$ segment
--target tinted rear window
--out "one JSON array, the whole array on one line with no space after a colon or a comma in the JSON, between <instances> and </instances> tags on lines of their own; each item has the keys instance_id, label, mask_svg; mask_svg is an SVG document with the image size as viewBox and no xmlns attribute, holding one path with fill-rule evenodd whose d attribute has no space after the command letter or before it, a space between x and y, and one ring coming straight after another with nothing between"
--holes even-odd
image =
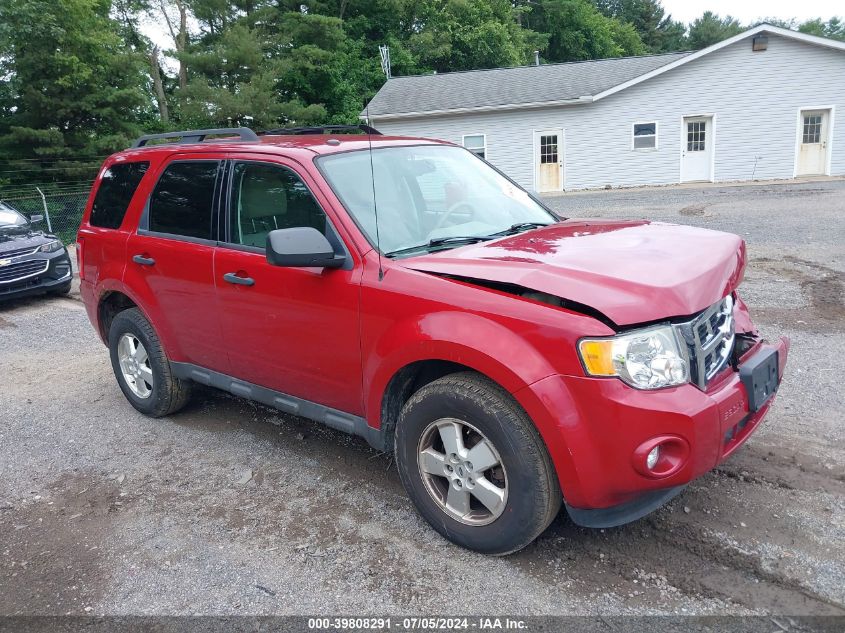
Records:
<instances>
[{"instance_id":1,"label":"tinted rear window","mask_svg":"<svg viewBox=\"0 0 845 633\"><path fill-rule=\"evenodd\" d=\"M120 227L131 200L142 178L149 166L149 162L134 162L111 165L104 173L95 197L89 222L93 226L104 228L116 229Z\"/></svg>"},{"instance_id":2,"label":"tinted rear window","mask_svg":"<svg viewBox=\"0 0 845 633\"><path fill-rule=\"evenodd\" d=\"M218 167L218 161L185 161L173 163L167 167L160 178L150 199L149 216L149 230L163 233L212 240L212 213L214 190Z\"/></svg>"}]
</instances>

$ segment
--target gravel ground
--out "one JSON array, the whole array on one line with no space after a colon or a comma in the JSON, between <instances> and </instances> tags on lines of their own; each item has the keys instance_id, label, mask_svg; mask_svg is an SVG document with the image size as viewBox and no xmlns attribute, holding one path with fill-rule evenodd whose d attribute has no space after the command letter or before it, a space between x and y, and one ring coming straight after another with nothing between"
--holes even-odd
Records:
<instances>
[{"instance_id":1,"label":"gravel ground","mask_svg":"<svg viewBox=\"0 0 845 633\"><path fill-rule=\"evenodd\" d=\"M845 614L845 431L841 422L845 389L832 360L845 356L845 246L845 181L736 187L689 187L568 194L549 201L568 216L645 217L737 232L749 241L750 263L742 291L764 334L790 334L794 345L786 380L765 426L725 465L695 482L668 506L633 525L596 532L575 527L563 514L530 548L507 558L487 558L449 545L423 523L405 496L392 460L353 438L211 390L202 390L185 411L166 420L146 419L129 406L115 384L106 351L91 328L78 297L21 300L0 308L0 614L452 614L497 612L519 614Z\"/></svg>"}]
</instances>

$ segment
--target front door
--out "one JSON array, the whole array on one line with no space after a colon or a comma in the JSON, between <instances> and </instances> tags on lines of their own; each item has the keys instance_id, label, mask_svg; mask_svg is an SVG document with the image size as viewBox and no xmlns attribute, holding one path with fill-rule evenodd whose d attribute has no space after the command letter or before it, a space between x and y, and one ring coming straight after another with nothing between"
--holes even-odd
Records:
<instances>
[{"instance_id":1,"label":"front door","mask_svg":"<svg viewBox=\"0 0 845 633\"><path fill-rule=\"evenodd\" d=\"M684 119L683 127L681 169L681 182L713 181L714 126L712 117L690 117Z\"/></svg>"},{"instance_id":2,"label":"front door","mask_svg":"<svg viewBox=\"0 0 845 633\"><path fill-rule=\"evenodd\" d=\"M801 112L799 124L800 143L796 176L810 175L824 175L827 171L828 133L829 125L829 110L812 110Z\"/></svg>"},{"instance_id":3,"label":"front door","mask_svg":"<svg viewBox=\"0 0 845 633\"><path fill-rule=\"evenodd\" d=\"M563 134L562 130L535 132L534 140L535 166L535 187L538 192L548 192L561 191L563 187Z\"/></svg>"},{"instance_id":4,"label":"front door","mask_svg":"<svg viewBox=\"0 0 845 633\"><path fill-rule=\"evenodd\" d=\"M234 377L293 396L356 415L363 415L362 380L359 322L360 267L333 269L306 267L279 267L268 263L265 252L266 236L271 230L298 227L312 227L322 232L339 248L343 248L337 233L303 177L298 165L291 162L267 162L266 156L257 156L253 159L238 159L232 163L225 237L215 254L214 272L224 343L228 353Z\"/></svg>"}]
</instances>

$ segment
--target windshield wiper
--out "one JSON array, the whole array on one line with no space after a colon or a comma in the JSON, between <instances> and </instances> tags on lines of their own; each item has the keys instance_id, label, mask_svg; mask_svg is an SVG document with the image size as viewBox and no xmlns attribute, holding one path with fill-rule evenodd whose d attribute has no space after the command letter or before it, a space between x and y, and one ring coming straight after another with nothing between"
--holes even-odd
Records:
<instances>
[{"instance_id":1,"label":"windshield wiper","mask_svg":"<svg viewBox=\"0 0 845 633\"><path fill-rule=\"evenodd\" d=\"M423 244L400 249L384 254L389 257L423 250L428 250L443 246L469 244L495 239L492 236L448 236L450 237L432 238L427 244Z\"/></svg>"},{"instance_id":2,"label":"windshield wiper","mask_svg":"<svg viewBox=\"0 0 845 633\"><path fill-rule=\"evenodd\" d=\"M442 245L466 243L475 243L481 241L487 241L494 238L487 236L451 236L449 237L434 238L429 241L428 246L430 247L434 247Z\"/></svg>"},{"instance_id":3,"label":"windshield wiper","mask_svg":"<svg viewBox=\"0 0 845 633\"><path fill-rule=\"evenodd\" d=\"M511 235L537 228L548 226L554 223L526 222L520 222L522 223L517 223L508 228L498 232L490 234L491 237L498 236L504 236Z\"/></svg>"}]
</instances>

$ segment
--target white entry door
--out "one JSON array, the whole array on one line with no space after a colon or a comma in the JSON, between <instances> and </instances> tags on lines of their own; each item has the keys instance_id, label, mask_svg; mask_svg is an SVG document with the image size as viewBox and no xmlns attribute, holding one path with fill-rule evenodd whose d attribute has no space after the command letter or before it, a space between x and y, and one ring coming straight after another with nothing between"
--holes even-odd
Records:
<instances>
[{"instance_id":1,"label":"white entry door","mask_svg":"<svg viewBox=\"0 0 845 633\"><path fill-rule=\"evenodd\" d=\"M535 160L535 187L538 192L562 191L564 182L563 177L563 130L551 130L534 132Z\"/></svg>"},{"instance_id":2,"label":"white entry door","mask_svg":"<svg viewBox=\"0 0 845 633\"><path fill-rule=\"evenodd\" d=\"M683 121L681 171L681 182L713 181L713 156L714 146L713 121L712 117L687 117Z\"/></svg>"},{"instance_id":3,"label":"white entry door","mask_svg":"<svg viewBox=\"0 0 845 633\"><path fill-rule=\"evenodd\" d=\"M827 171L828 135L830 116L830 110L809 110L801 112L799 123L800 142L796 175L800 176L807 175L824 175Z\"/></svg>"}]
</instances>

